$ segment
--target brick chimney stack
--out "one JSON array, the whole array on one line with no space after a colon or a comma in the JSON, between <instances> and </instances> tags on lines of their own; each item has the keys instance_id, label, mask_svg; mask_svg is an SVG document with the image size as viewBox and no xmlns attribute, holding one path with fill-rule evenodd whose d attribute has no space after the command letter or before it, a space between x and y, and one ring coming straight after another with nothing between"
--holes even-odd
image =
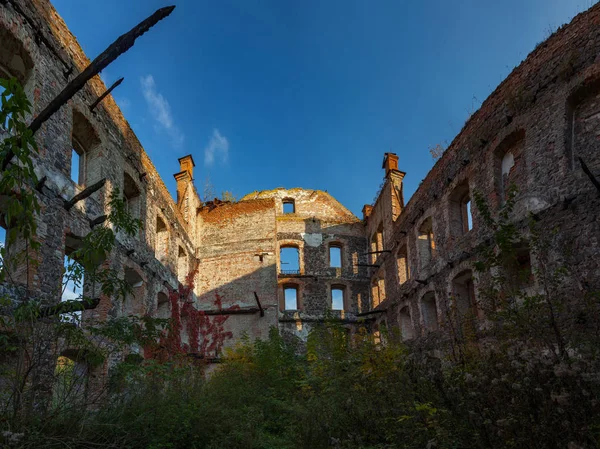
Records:
<instances>
[{"instance_id":1,"label":"brick chimney stack","mask_svg":"<svg viewBox=\"0 0 600 449\"><path fill-rule=\"evenodd\" d=\"M390 171L398 171L398 156L394 153L385 153L382 168L386 169L385 170L385 174L386 178L389 175Z\"/></svg>"},{"instance_id":2,"label":"brick chimney stack","mask_svg":"<svg viewBox=\"0 0 600 449\"><path fill-rule=\"evenodd\" d=\"M177 204L180 205L186 190L187 185L193 181L193 169L195 165L194 161L191 155L187 155L183 157L178 159L180 164L180 172L174 174L177 184Z\"/></svg>"},{"instance_id":3,"label":"brick chimney stack","mask_svg":"<svg viewBox=\"0 0 600 449\"><path fill-rule=\"evenodd\" d=\"M193 169L195 165L192 155L191 154L182 157L178 159L178 160L180 164L180 170L181 172L186 171L189 173L189 176L192 181L193 179Z\"/></svg>"}]
</instances>

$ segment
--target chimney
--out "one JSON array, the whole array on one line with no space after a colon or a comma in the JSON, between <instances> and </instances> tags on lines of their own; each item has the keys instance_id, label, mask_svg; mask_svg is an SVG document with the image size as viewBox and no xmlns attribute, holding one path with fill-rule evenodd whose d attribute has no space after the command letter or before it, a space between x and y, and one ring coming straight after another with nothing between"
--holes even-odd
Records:
<instances>
[{"instance_id":1,"label":"chimney","mask_svg":"<svg viewBox=\"0 0 600 449\"><path fill-rule=\"evenodd\" d=\"M372 205L367 205L369 204L365 205L364 206L362 210L363 216L363 220L365 220L365 222L370 215L372 211L373 207Z\"/></svg>"},{"instance_id":2,"label":"chimney","mask_svg":"<svg viewBox=\"0 0 600 449\"><path fill-rule=\"evenodd\" d=\"M178 159L180 164L180 172L174 174L174 178L176 179L177 183L177 204L180 205L184 195L187 185L193 181L193 169L195 164L191 155L187 155L183 157Z\"/></svg>"},{"instance_id":3,"label":"chimney","mask_svg":"<svg viewBox=\"0 0 600 449\"><path fill-rule=\"evenodd\" d=\"M385 176L387 177L391 171L398 171L398 156L394 153L385 153L383 162L382 167L385 171Z\"/></svg>"},{"instance_id":4,"label":"chimney","mask_svg":"<svg viewBox=\"0 0 600 449\"><path fill-rule=\"evenodd\" d=\"M189 173L189 177L192 181L193 179L193 169L195 165L193 158L191 154L189 154L178 159L178 160L180 164L180 171L182 172L186 171Z\"/></svg>"}]
</instances>

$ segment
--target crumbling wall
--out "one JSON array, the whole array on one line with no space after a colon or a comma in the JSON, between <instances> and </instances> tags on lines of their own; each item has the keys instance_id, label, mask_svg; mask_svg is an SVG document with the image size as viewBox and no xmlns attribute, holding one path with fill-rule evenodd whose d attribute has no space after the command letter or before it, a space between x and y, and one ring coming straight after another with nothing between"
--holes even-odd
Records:
<instances>
[{"instance_id":1,"label":"crumbling wall","mask_svg":"<svg viewBox=\"0 0 600 449\"><path fill-rule=\"evenodd\" d=\"M453 279L464 279L464 273L472 269L478 245L486 245L490 236L474 204L472 208L473 230L458 233L452 208L456 206L456 193L467 186L472 201L474 191L483 194L494 215L503 203L508 183L515 183L518 193L511 219L525 234L527 217L533 212L541 229L558 229L563 244L555 256L572 268L571 287L577 292L597 290L600 284L597 270L600 256L597 238L600 229L597 217L599 208L598 192L582 169L580 156L596 177L600 177L600 155L596 149L600 125L597 119L600 66L597 57L600 46L600 5L578 16L537 47L498 87L474 114L422 182L396 221L391 224L384 220L390 253L383 254L380 261L385 273L387 299L376 309L378 321L401 326L400 310L408 311L410 324L416 336L427 334L423 298L435 294L438 320L444 320L444 309L456 292ZM420 229L427 218L431 218L435 247L430 263L423 263L419 246ZM407 247L410 279L401 285L398 278L397 250ZM380 219L381 213L375 209L366 222L369 233ZM384 185L381 197L383 202L386 189ZM473 281L477 288L477 277Z\"/></svg>"}]
</instances>

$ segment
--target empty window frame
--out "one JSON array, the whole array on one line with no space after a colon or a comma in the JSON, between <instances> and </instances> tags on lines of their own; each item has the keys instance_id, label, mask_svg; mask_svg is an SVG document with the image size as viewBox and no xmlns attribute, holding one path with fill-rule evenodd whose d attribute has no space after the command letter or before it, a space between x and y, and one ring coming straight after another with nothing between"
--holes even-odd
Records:
<instances>
[{"instance_id":1,"label":"empty window frame","mask_svg":"<svg viewBox=\"0 0 600 449\"><path fill-rule=\"evenodd\" d=\"M399 321L402 338L405 340L408 340L414 338L414 329L411 316L410 310L407 305L400 310L399 315Z\"/></svg>"},{"instance_id":2,"label":"empty window frame","mask_svg":"<svg viewBox=\"0 0 600 449\"><path fill-rule=\"evenodd\" d=\"M132 217L136 218L140 218L140 198L141 192L133 178L127 173L124 173L123 178L123 197L125 204L126 210Z\"/></svg>"},{"instance_id":3,"label":"empty window frame","mask_svg":"<svg viewBox=\"0 0 600 449\"><path fill-rule=\"evenodd\" d=\"M157 260L164 264L166 261L168 256L169 236L168 230L164 220L159 216L157 215L156 225L155 246L155 256Z\"/></svg>"},{"instance_id":4,"label":"empty window frame","mask_svg":"<svg viewBox=\"0 0 600 449\"><path fill-rule=\"evenodd\" d=\"M298 246L287 245L280 248L280 273L283 274L293 275L300 274L300 252Z\"/></svg>"},{"instance_id":5,"label":"empty window frame","mask_svg":"<svg viewBox=\"0 0 600 449\"><path fill-rule=\"evenodd\" d=\"M514 132L507 136L494 152L494 165L496 188L499 200L499 204L504 204L508 198L511 185L514 185L518 189L522 188L525 182L524 157L525 131L521 129Z\"/></svg>"},{"instance_id":6,"label":"empty window frame","mask_svg":"<svg viewBox=\"0 0 600 449\"><path fill-rule=\"evenodd\" d=\"M434 292L428 292L422 297L421 302L421 311L423 322L424 328L429 331L433 331L438 330L439 326L438 321L437 304L435 294Z\"/></svg>"},{"instance_id":7,"label":"empty window frame","mask_svg":"<svg viewBox=\"0 0 600 449\"><path fill-rule=\"evenodd\" d=\"M72 181L81 186L88 184L95 180L89 179L89 168L92 160L97 157L94 155L97 153L96 149L99 148L100 140L93 127L86 117L79 111L73 110L72 116L71 153L71 161L70 176Z\"/></svg>"},{"instance_id":8,"label":"empty window frame","mask_svg":"<svg viewBox=\"0 0 600 449\"><path fill-rule=\"evenodd\" d=\"M435 253L435 243L433 231L433 225L432 218L430 216L424 220L419 229L418 236L417 245L421 268L427 267L430 263Z\"/></svg>"},{"instance_id":9,"label":"empty window frame","mask_svg":"<svg viewBox=\"0 0 600 449\"><path fill-rule=\"evenodd\" d=\"M371 285L371 297L372 307L373 309L377 307L380 303L379 284L377 279L374 279Z\"/></svg>"},{"instance_id":10,"label":"empty window frame","mask_svg":"<svg viewBox=\"0 0 600 449\"><path fill-rule=\"evenodd\" d=\"M79 185L84 185L85 181L85 152L82 145L77 140L74 136L72 140L71 161L71 180Z\"/></svg>"},{"instance_id":11,"label":"empty window frame","mask_svg":"<svg viewBox=\"0 0 600 449\"><path fill-rule=\"evenodd\" d=\"M342 268L342 247L340 244L334 243L329 245L329 266L332 268Z\"/></svg>"},{"instance_id":12,"label":"empty window frame","mask_svg":"<svg viewBox=\"0 0 600 449\"><path fill-rule=\"evenodd\" d=\"M398 251L396 256L397 262L397 270L399 282L400 286L401 285L408 281L410 277L408 261L407 246L403 245Z\"/></svg>"},{"instance_id":13,"label":"empty window frame","mask_svg":"<svg viewBox=\"0 0 600 449\"><path fill-rule=\"evenodd\" d=\"M130 290L123 302L123 311L124 315L131 315L140 312L143 308L143 287L144 281L140 274L133 268L126 267L124 271L125 273L125 280L128 285L129 283Z\"/></svg>"},{"instance_id":14,"label":"empty window frame","mask_svg":"<svg viewBox=\"0 0 600 449\"><path fill-rule=\"evenodd\" d=\"M160 291L157 295L157 299L156 318L165 319L170 318L170 308L169 299L166 293Z\"/></svg>"},{"instance_id":15,"label":"empty window frame","mask_svg":"<svg viewBox=\"0 0 600 449\"><path fill-rule=\"evenodd\" d=\"M530 248L527 242L523 241L516 244L514 249L515 253L516 265L519 286L526 287L532 285L534 280L531 262Z\"/></svg>"},{"instance_id":16,"label":"empty window frame","mask_svg":"<svg viewBox=\"0 0 600 449\"><path fill-rule=\"evenodd\" d=\"M188 259L187 254L183 247L179 245L178 250L177 270L179 282L184 283L186 282L186 278L188 275Z\"/></svg>"},{"instance_id":17,"label":"empty window frame","mask_svg":"<svg viewBox=\"0 0 600 449\"><path fill-rule=\"evenodd\" d=\"M288 311L288 310L292 311L299 310L298 293L298 286L296 285L288 284L283 286L284 300L284 310Z\"/></svg>"},{"instance_id":18,"label":"empty window frame","mask_svg":"<svg viewBox=\"0 0 600 449\"><path fill-rule=\"evenodd\" d=\"M283 213L286 214L293 214L296 212L295 209L295 200L291 199L285 199L282 201L283 205Z\"/></svg>"},{"instance_id":19,"label":"empty window frame","mask_svg":"<svg viewBox=\"0 0 600 449\"><path fill-rule=\"evenodd\" d=\"M475 290L473 280L473 275L471 270L465 270L458 274L452 281L452 293L455 308L459 315L464 315L470 312L475 313L476 309L476 303Z\"/></svg>"},{"instance_id":20,"label":"empty window frame","mask_svg":"<svg viewBox=\"0 0 600 449\"><path fill-rule=\"evenodd\" d=\"M332 310L337 311L341 311L345 310L345 287L343 286L335 285L331 287L331 306Z\"/></svg>"},{"instance_id":21,"label":"empty window frame","mask_svg":"<svg viewBox=\"0 0 600 449\"><path fill-rule=\"evenodd\" d=\"M471 202L470 192L468 182L467 180L455 188L450 197L450 202L449 207L451 234L456 237L460 237L468 232L472 229L473 225L472 221Z\"/></svg>"}]
</instances>

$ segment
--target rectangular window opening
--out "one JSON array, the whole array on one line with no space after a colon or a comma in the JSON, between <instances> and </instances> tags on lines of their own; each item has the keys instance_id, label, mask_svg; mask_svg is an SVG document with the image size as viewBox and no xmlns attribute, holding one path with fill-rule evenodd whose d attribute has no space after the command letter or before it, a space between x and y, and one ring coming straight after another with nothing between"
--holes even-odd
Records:
<instances>
[{"instance_id":1,"label":"rectangular window opening","mask_svg":"<svg viewBox=\"0 0 600 449\"><path fill-rule=\"evenodd\" d=\"M284 200L283 203L283 213L286 214L291 214L295 213L295 202L292 200Z\"/></svg>"},{"instance_id":2,"label":"rectangular window opening","mask_svg":"<svg viewBox=\"0 0 600 449\"><path fill-rule=\"evenodd\" d=\"M329 249L329 253L330 265L331 268L342 268L341 255L342 250L340 246L336 246L332 245Z\"/></svg>"},{"instance_id":3,"label":"rectangular window opening","mask_svg":"<svg viewBox=\"0 0 600 449\"><path fill-rule=\"evenodd\" d=\"M331 291L332 301L332 310L344 311L344 289L342 288L337 287L333 287Z\"/></svg>"},{"instance_id":4,"label":"rectangular window opening","mask_svg":"<svg viewBox=\"0 0 600 449\"><path fill-rule=\"evenodd\" d=\"M285 310L298 310L298 291L297 287L293 286L288 286L284 288L284 304Z\"/></svg>"}]
</instances>

